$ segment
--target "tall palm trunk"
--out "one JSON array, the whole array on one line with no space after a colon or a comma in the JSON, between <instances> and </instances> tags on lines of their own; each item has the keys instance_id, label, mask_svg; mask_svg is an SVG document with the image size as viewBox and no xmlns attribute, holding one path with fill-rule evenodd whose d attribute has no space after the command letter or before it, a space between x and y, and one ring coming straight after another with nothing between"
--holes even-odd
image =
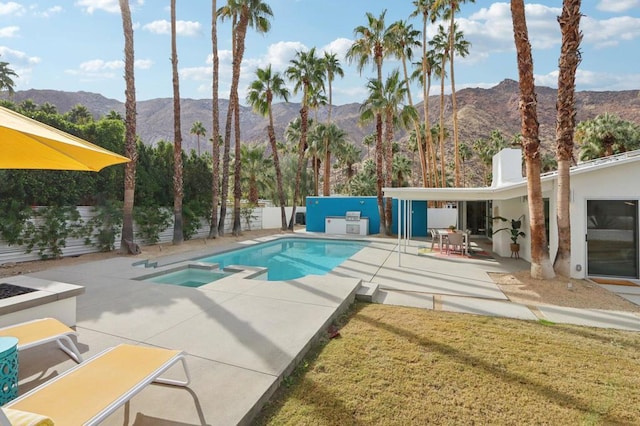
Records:
<instances>
[{"instance_id":1,"label":"tall palm trunk","mask_svg":"<svg viewBox=\"0 0 640 426\"><path fill-rule=\"evenodd\" d=\"M288 227L289 230L293 230L295 225L296 207L300 191L300 185L305 153L307 145L308 119L308 108L307 104L308 96L308 87L306 83L303 90L303 100L302 107L300 111L301 120L300 127L300 139L298 149L298 162L296 172L295 184L293 201L292 212Z\"/></svg>"},{"instance_id":2,"label":"tall palm trunk","mask_svg":"<svg viewBox=\"0 0 640 426\"><path fill-rule=\"evenodd\" d=\"M450 67L451 97L452 103L453 125L454 149L454 165L455 187L460 187L460 165L459 144L458 131L457 108L456 92L455 87L454 65L455 49L454 51L455 29L455 21L454 17L457 6L457 1L451 1L450 31L449 32L449 44L450 56L449 61Z\"/></svg>"},{"instance_id":3,"label":"tall palm trunk","mask_svg":"<svg viewBox=\"0 0 640 426\"><path fill-rule=\"evenodd\" d=\"M581 16L580 10L581 0L564 0L562 13L558 20L561 28L562 40L559 68L557 104L557 116L556 135L558 174L557 204L558 249L554 262L554 269L556 274L566 277L570 277L571 271L571 238L570 215L570 169L573 152L573 141L575 125L575 74L580 61L579 47L582 37L579 28Z\"/></svg>"},{"instance_id":4,"label":"tall palm trunk","mask_svg":"<svg viewBox=\"0 0 640 426\"><path fill-rule=\"evenodd\" d=\"M393 139L394 135L393 128L393 121L394 115L392 111L387 111L385 123L385 161L386 165L385 186L388 187L392 187L393 183ZM385 204L385 220L387 225L386 234L391 235L393 215L392 214L392 198L387 196ZM399 228L397 232L401 232Z\"/></svg>"},{"instance_id":5,"label":"tall palm trunk","mask_svg":"<svg viewBox=\"0 0 640 426\"><path fill-rule=\"evenodd\" d=\"M220 161L219 132L219 100L218 96L219 84L219 77L218 73L219 67L219 59L217 43L217 4L216 0L212 0L212 30L211 35L212 39L213 65L212 112L212 207L209 233L208 238L217 238L218 234L218 226L217 228L218 216L219 188L219 165Z\"/></svg>"},{"instance_id":6,"label":"tall palm trunk","mask_svg":"<svg viewBox=\"0 0 640 426\"><path fill-rule=\"evenodd\" d=\"M431 77L429 76L427 81L424 104L425 110L425 124L426 150L429 154L430 164L431 187L439 187L439 176L437 172L437 157L430 126L428 110L429 108L429 100L428 93L430 92L431 82Z\"/></svg>"},{"instance_id":7,"label":"tall palm trunk","mask_svg":"<svg viewBox=\"0 0 640 426\"><path fill-rule=\"evenodd\" d=\"M382 138L383 122L381 114L377 113L376 116L376 147L375 151L376 163L376 190L378 207L380 219L380 224L379 233L382 235L386 235L388 231L387 230L384 205L382 188L384 183L383 176L383 156L384 151L383 147Z\"/></svg>"},{"instance_id":8,"label":"tall palm trunk","mask_svg":"<svg viewBox=\"0 0 640 426\"><path fill-rule=\"evenodd\" d=\"M521 129L528 185L528 196L530 232L531 236L531 276L535 279L549 279L555 276L550 260L546 239L544 216L544 205L542 197L540 174L541 166L539 148L539 123L537 117L537 101L535 91L533 71L533 62L526 21L524 4L523 0L511 0L511 9L519 75Z\"/></svg>"},{"instance_id":9,"label":"tall palm trunk","mask_svg":"<svg viewBox=\"0 0 640 426\"><path fill-rule=\"evenodd\" d=\"M391 223L388 224L385 212L382 187L383 189L384 180L383 157L384 157L383 136L382 130L383 128L383 118L381 112L376 112L376 153L377 195L378 204L380 215L380 233L387 235L390 233ZM381 46L376 46L374 54L377 70L377 77L381 91L383 86L382 79L382 66L383 54Z\"/></svg>"},{"instance_id":10,"label":"tall palm trunk","mask_svg":"<svg viewBox=\"0 0 640 426\"><path fill-rule=\"evenodd\" d=\"M434 182L432 178L433 170L431 163L431 145L432 143L429 131L430 128L429 123L429 114L428 110L429 106L429 88L427 84L427 24L428 16L426 10L423 14L423 25L422 34L423 38L422 45L422 70L423 104L424 123L425 131L425 154L430 165L429 169L428 180L425 181L425 186L430 187L434 186ZM421 135L418 139L418 143L421 143Z\"/></svg>"},{"instance_id":11,"label":"tall palm trunk","mask_svg":"<svg viewBox=\"0 0 640 426\"><path fill-rule=\"evenodd\" d=\"M241 232L241 202L242 198L241 179L242 168L241 153L241 140L239 104L238 95L236 91L234 105L234 129L235 151L234 174L234 202L233 223L232 234L235 236L239 236Z\"/></svg>"},{"instance_id":12,"label":"tall palm trunk","mask_svg":"<svg viewBox=\"0 0 640 426\"><path fill-rule=\"evenodd\" d=\"M182 203L183 205L183 174L182 151L181 119L180 114L180 99L179 86L178 63L176 40L176 0L171 0L171 45L172 55L171 59L172 65L173 98L174 116L174 175L173 179L174 201L174 219L173 244L178 245L184 241L183 230Z\"/></svg>"},{"instance_id":13,"label":"tall palm trunk","mask_svg":"<svg viewBox=\"0 0 640 426\"><path fill-rule=\"evenodd\" d=\"M417 118L414 122L414 127L416 134L418 152L421 169L422 185L427 188L427 170L425 153L423 147L420 129L419 121ZM405 53L403 48L402 53L402 61L404 78L407 89L407 97L409 106L413 108L414 106L411 93Z\"/></svg>"},{"instance_id":14,"label":"tall palm trunk","mask_svg":"<svg viewBox=\"0 0 640 426\"><path fill-rule=\"evenodd\" d=\"M284 194L282 173L280 163L274 127L273 113L271 105L273 97L270 91L267 96L269 123L267 131L272 152L275 171L278 196L281 209L281 230L287 230L286 213L285 207L286 203Z\"/></svg>"},{"instance_id":15,"label":"tall palm trunk","mask_svg":"<svg viewBox=\"0 0 640 426\"><path fill-rule=\"evenodd\" d=\"M234 84L236 95L239 77L240 63L236 55L237 35L237 17L234 15L232 23L232 50L233 54L232 63L232 82L230 92L229 101L225 125L223 160L223 168L221 196L220 216L218 226L218 234L222 236L225 231L226 214L229 185L230 161L231 130L234 107L233 102Z\"/></svg>"},{"instance_id":16,"label":"tall palm trunk","mask_svg":"<svg viewBox=\"0 0 640 426\"><path fill-rule=\"evenodd\" d=\"M124 191L123 222L121 236L120 251L122 254L129 252L129 242L133 243L134 239L133 224L133 214L136 171L137 157L138 159L136 140L136 99L134 69L134 48L133 31L130 8L128 0L119 0L123 24L123 29L125 41L125 79L126 87L125 94L126 98L125 105L125 123L126 127L125 154L131 161L125 164L124 179Z\"/></svg>"},{"instance_id":17,"label":"tall palm trunk","mask_svg":"<svg viewBox=\"0 0 640 426\"><path fill-rule=\"evenodd\" d=\"M445 59L447 55L444 52L441 65L442 73L440 81L441 81L440 105L439 120L439 144L440 156L441 182L441 187L446 187L446 176L445 161L444 138L444 79Z\"/></svg>"}]
</instances>

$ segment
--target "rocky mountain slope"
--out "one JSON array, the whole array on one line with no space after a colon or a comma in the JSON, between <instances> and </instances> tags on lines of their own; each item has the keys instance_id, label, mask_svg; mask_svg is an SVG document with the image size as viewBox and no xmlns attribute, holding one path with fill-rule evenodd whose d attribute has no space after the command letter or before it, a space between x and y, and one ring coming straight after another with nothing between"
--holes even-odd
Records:
<instances>
[{"instance_id":1,"label":"rocky mountain slope","mask_svg":"<svg viewBox=\"0 0 640 426\"><path fill-rule=\"evenodd\" d=\"M491 89L471 88L460 90L457 95L460 141L470 143L479 138L486 138L494 130L500 130L507 139L520 132L520 121L518 107L518 83L512 80L505 80ZM614 113L624 119L640 124L640 91L576 92L577 121L589 120L604 112ZM42 90L17 91L12 101L19 103L29 98L38 105L48 102L56 106L60 113L66 112L78 104L84 105L98 118L114 110L124 115L124 103L95 93ZM138 133L144 143L153 144L161 140L173 141L173 121L172 98L160 98L138 102ZM194 121L201 121L207 130L206 139L210 138L212 102L207 99L183 99L181 105L183 147L187 150L197 148L197 137L189 133ZM555 118L556 90L546 87L537 87L537 93L541 140L544 146L551 148L555 135ZM356 145L361 146L363 137L372 132L372 125L362 126L359 122L360 103L334 106L332 112L333 121L347 132L350 138ZM242 140L249 142L267 142L266 119L254 113L250 107L241 107L240 115ZM274 105L274 115L277 137L282 141L284 131L288 123L299 116L300 103L279 103ZM429 97L429 112L432 125L436 124L439 116L439 95ZM448 95L444 103L445 126L451 129L451 101ZM220 100L221 127L224 127L228 104L227 100ZM322 121L327 118L327 108L323 107L316 112L311 111L310 116ZM398 130L397 139L406 138L406 133ZM422 102L418 107L422 115ZM202 150L206 146L201 140Z\"/></svg>"}]
</instances>

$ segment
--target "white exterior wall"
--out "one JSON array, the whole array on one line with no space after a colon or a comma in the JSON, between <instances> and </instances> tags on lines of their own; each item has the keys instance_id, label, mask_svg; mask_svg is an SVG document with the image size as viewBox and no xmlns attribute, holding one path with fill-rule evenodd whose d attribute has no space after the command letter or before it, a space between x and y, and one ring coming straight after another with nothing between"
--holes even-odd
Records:
<instances>
[{"instance_id":1,"label":"white exterior wall","mask_svg":"<svg viewBox=\"0 0 640 426\"><path fill-rule=\"evenodd\" d=\"M575 175L571 177L572 198L570 206L571 216L572 277L581 278L586 278L587 250L586 236L587 230L586 215L588 199L595 200L640 200L640 188L638 184L640 180L640 165L636 162L605 168ZM576 270L577 265L581 266L581 271Z\"/></svg>"}]
</instances>

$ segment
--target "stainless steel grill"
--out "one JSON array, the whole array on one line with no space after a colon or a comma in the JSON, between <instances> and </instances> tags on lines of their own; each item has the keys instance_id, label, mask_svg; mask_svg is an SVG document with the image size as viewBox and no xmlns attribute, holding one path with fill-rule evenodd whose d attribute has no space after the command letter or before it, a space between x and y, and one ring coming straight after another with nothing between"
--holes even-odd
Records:
<instances>
[{"instance_id":1,"label":"stainless steel grill","mask_svg":"<svg viewBox=\"0 0 640 426\"><path fill-rule=\"evenodd\" d=\"M360 235L360 222L361 212L357 211L347 211L345 215L346 227L346 234L353 234Z\"/></svg>"},{"instance_id":2,"label":"stainless steel grill","mask_svg":"<svg viewBox=\"0 0 640 426\"><path fill-rule=\"evenodd\" d=\"M347 211L345 215L345 220L349 222L358 222L360 221L361 213L360 211Z\"/></svg>"}]
</instances>

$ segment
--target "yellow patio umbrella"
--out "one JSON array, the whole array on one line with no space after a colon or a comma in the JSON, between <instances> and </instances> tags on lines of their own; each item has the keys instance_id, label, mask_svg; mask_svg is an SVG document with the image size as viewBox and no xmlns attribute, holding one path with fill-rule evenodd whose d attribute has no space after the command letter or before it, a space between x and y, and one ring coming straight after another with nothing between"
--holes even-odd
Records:
<instances>
[{"instance_id":1,"label":"yellow patio umbrella","mask_svg":"<svg viewBox=\"0 0 640 426\"><path fill-rule=\"evenodd\" d=\"M0 107L0 169L40 169L63 170L98 171L105 167L116 164L130 162L128 158L112 152L74 136L24 116L7 108Z\"/></svg>"}]
</instances>

